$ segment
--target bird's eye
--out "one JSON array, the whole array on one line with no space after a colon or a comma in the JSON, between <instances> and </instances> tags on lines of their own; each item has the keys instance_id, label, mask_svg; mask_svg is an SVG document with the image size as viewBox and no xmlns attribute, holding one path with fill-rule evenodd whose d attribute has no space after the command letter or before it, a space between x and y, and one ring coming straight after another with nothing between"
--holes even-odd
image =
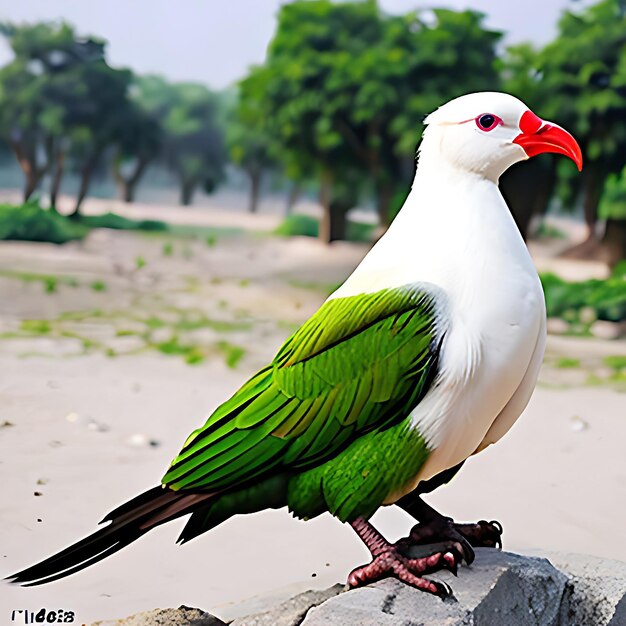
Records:
<instances>
[{"instance_id":1,"label":"bird's eye","mask_svg":"<svg viewBox=\"0 0 626 626\"><path fill-rule=\"evenodd\" d=\"M479 129L486 131L490 131L496 127L500 122L501 124L501 119L496 116L492 114L487 113L479 115L476 119L476 123Z\"/></svg>"}]
</instances>

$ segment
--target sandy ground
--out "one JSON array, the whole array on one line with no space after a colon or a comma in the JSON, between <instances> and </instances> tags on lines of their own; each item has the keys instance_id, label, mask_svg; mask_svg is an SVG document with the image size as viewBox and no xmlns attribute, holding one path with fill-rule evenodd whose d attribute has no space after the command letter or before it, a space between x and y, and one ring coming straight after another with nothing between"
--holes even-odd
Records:
<instances>
[{"instance_id":1,"label":"sandy ground","mask_svg":"<svg viewBox=\"0 0 626 626\"><path fill-rule=\"evenodd\" d=\"M341 281L367 251L364 246L340 244L327 248L307 239L280 240L266 235L274 216L245 217L209 211L184 212L170 209L172 217L198 226L197 235L182 239L160 234L146 235L106 231L93 232L86 241L59 248L43 244L3 243L0 247L0 477L2 486L0 551L1 575L6 575L90 533L104 514L122 501L155 484L189 432L200 423L205 415L271 357L282 340L317 308L333 285ZM603 364L604 356L626 354L625 343L556 337L551 340L539 386L525 414L505 439L470 461L456 479L429 499L432 504L459 520L499 519L505 527L505 547L519 551L540 549L582 552L626 560L626 543L619 538L620 520L626 512L626 465L622 446L626 436L626 396ZM256 605L254 597L283 597L298 590L343 581L350 569L368 557L350 529L326 515L307 523L295 521L283 509L233 519L182 548L174 544L183 521L161 527L121 553L73 577L42 587L27 589L0 584L0 624L8 623L11 609L74 609L78 623L124 615L158 606L198 605L227 619ZM406 533L412 521L393 506L377 513L374 520L391 540ZM562 369L556 365L564 355L581 359L580 368ZM571 268L566 271L599 275L602 267ZM132 216L154 217L152 209L130 208ZM110 206L91 202L89 210L97 211ZM232 230L245 226L251 235Z\"/></svg>"}]
</instances>

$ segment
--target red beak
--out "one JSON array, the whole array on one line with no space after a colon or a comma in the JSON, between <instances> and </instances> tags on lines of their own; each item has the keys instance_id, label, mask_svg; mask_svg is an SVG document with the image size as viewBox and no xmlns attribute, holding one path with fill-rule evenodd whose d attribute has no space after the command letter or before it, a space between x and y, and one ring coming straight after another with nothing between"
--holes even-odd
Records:
<instances>
[{"instance_id":1,"label":"red beak","mask_svg":"<svg viewBox=\"0 0 626 626\"><path fill-rule=\"evenodd\" d=\"M578 144L572 135L557 125L544 121L529 110L522 115L520 122L520 130L523 132L512 141L521 146L530 158L542 153L555 153L562 154L570 158L576 163L578 170L582 171L582 153Z\"/></svg>"}]
</instances>

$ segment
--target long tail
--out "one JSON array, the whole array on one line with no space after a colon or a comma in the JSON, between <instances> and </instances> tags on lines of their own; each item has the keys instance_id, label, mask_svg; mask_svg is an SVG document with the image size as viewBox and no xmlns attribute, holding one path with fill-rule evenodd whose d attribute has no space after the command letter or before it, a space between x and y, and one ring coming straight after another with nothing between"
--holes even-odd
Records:
<instances>
[{"instance_id":1,"label":"long tail","mask_svg":"<svg viewBox=\"0 0 626 626\"><path fill-rule=\"evenodd\" d=\"M11 582L31 586L47 583L62 578L79 571L107 557L128 545L156 526L175 519L192 511L215 495L214 493L198 494L183 493L157 486L132 499L108 514L102 521L111 523L56 554L34 565L8 577Z\"/></svg>"}]
</instances>

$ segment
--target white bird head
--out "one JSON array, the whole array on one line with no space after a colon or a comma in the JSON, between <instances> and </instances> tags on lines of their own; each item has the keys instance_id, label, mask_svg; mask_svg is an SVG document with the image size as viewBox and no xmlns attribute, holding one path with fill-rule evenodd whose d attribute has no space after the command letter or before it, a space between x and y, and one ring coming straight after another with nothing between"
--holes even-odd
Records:
<instances>
[{"instance_id":1,"label":"white bird head","mask_svg":"<svg viewBox=\"0 0 626 626\"><path fill-rule=\"evenodd\" d=\"M562 154L572 159L580 170L582 166L582 152L573 136L556 124L542 120L518 99L508 94L493 92L482 92L461 96L443 105L425 119L426 128L420 150L420 166L430 164L440 166L445 163L459 169L475 173L495 181L513 164L539 154L547 152Z\"/></svg>"}]
</instances>

